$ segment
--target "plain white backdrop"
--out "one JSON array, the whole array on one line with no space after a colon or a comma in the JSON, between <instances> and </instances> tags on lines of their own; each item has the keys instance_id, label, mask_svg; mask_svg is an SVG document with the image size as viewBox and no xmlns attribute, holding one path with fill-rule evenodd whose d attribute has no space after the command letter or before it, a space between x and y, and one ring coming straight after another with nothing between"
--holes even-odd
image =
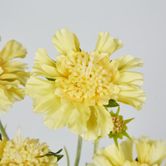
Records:
<instances>
[{"instance_id":1,"label":"plain white backdrop","mask_svg":"<svg viewBox=\"0 0 166 166\"><path fill-rule=\"evenodd\" d=\"M123 41L124 47L113 55L112 58L115 58L121 55L130 54L142 58L145 64L141 70L144 74L145 81L144 88L146 92L147 100L142 110L139 112L130 107L124 106L122 112L125 117L135 117L135 119L129 126L129 130L130 134L136 137L144 135L159 139L166 139L166 53L166 1L162 0L75 0L4 0L0 0L0 35L2 40L0 44L1 49L7 40L11 39L15 39L23 43L28 51L27 57L24 61L28 63L30 70L33 64L34 55L37 48L46 48L49 52L50 56L54 57L57 53L51 42L51 38L55 31L61 28L66 27L75 32L78 36L80 40L82 48L86 50L90 50L94 49L98 32L103 31L108 31L115 37L117 37ZM51 146L52 150L57 150L65 145L69 150L72 162L74 159L77 137L66 129L59 129L55 131L46 128L43 124L42 117L32 112L32 103L30 98L27 96L24 100L15 104L8 113L1 115L1 119L7 126L7 130L10 137L13 137L17 129L20 128L24 136L35 137L47 142ZM92 142L84 142L83 152L80 165L83 166L86 161L90 161L92 153ZM110 144L112 141L106 138L101 141L101 146ZM65 159L60 162L62 166L66 166Z\"/></svg>"}]
</instances>

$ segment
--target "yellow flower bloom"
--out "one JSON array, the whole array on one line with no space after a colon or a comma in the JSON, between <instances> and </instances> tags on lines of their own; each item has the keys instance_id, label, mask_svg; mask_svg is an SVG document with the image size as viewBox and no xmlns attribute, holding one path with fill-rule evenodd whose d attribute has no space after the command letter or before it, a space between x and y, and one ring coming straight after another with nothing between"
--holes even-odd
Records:
<instances>
[{"instance_id":1,"label":"yellow flower bloom","mask_svg":"<svg viewBox=\"0 0 166 166\"><path fill-rule=\"evenodd\" d=\"M114 144L104 149L98 151L96 155L94 156L93 161L89 166L123 166L123 164L127 161L132 161L132 142L130 141L125 141L120 144L119 148ZM98 164L99 163L101 164Z\"/></svg>"},{"instance_id":2,"label":"yellow flower bloom","mask_svg":"<svg viewBox=\"0 0 166 166\"><path fill-rule=\"evenodd\" d=\"M10 40L0 52L0 100L0 110L2 111L6 111L12 104L14 102L17 100L19 100L23 99L24 96L24 92L22 88L25 84L28 74L25 70L26 66L25 64L14 59L19 58L24 58L26 54L26 51L20 43L16 41L12 40Z\"/></svg>"},{"instance_id":3,"label":"yellow flower bloom","mask_svg":"<svg viewBox=\"0 0 166 166\"><path fill-rule=\"evenodd\" d=\"M98 151L96 155L94 156L93 161L92 163L87 166L160 166L166 157L166 143L162 141L159 141L151 140L147 138L142 138L133 142L133 141L126 140L128 141L124 141L119 145L119 149L116 145L112 145L103 149ZM133 145L137 146L136 147L136 157L134 157L133 149Z\"/></svg>"},{"instance_id":4,"label":"yellow flower bloom","mask_svg":"<svg viewBox=\"0 0 166 166\"><path fill-rule=\"evenodd\" d=\"M124 79L118 78L123 76L125 71L128 69L139 65L132 61L132 62L125 64L124 71L120 65L120 60L116 60L115 62L111 61L109 56L119 48L122 46L121 41L113 38L107 33L99 33L99 35L95 50L89 53L82 50L81 51L79 42L75 34L63 28L62 30L58 31L53 38L53 42L60 55L54 60L48 57L47 51L44 49L39 49L36 54L34 67L33 68L32 75L27 84L27 94L33 98L34 102L34 108L36 112L44 113L45 121L46 125L52 128L58 128L66 126L76 133L87 139L95 139L98 137L104 137L110 132L113 126L111 117L109 113L103 105L107 105L110 99L118 100L136 107L137 109L142 104L142 100L135 106L135 100L138 101L137 89L139 89L134 80L139 78L135 75L133 79L130 78L131 73L128 77L127 72ZM131 98L133 100L130 104L121 99L125 96L127 101ZM129 88L130 84L133 88L133 93ZM123 85L128 88L123 89L121 85Z\"/></svg>"},{"instance_id":5,"label":"yellow flower bloom","mask_svg":"<svg viewBox=\"0 0 166 166\"><path fill-rule=\"evenodd\" d=\"M160 165L162 162L164 158L165 160L166 156L166 142L162 141L157 141L146 138L142 138L138 140L136 140L136 146L137 154L139 162L143 163L147 163L151 165L155 165L154 164Z\"/></svg>"},{"instance_id":6,"label":"yellow flower bloom","mask_svg":"<svg viewBox=\"0 0 166 166\"><path fill-rule=\"evenodd\" d=\"M40 143L38 139L33 139L27 138L25 139L20 136L18 136L13 139L6 142L0 162L0 165L5 166L11 166L9 165L16 166L29 166L33 165L40 166L57 166L57 157L56 157L52 155L47 155L50 151L48 146L44 143Z\"/></svg>"}]
</instances>

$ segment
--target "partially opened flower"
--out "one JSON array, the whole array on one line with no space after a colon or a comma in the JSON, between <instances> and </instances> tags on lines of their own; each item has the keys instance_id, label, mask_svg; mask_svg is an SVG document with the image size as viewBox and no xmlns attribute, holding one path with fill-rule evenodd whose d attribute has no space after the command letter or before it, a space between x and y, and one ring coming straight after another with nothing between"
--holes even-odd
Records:
<instances>
[{"instance_id":1,"label":"partially opened flower","mask_svg":"<svg viewBox=\"0 0 166 166\"><path fill-rule=\"evenodd\" d=\"M162 162L165 158L166 160L166 142L164 141L157 141L144 137L142 138L141 138L137 140L136 139L135 145L136 143L137 158L140 163L148 163L150 165L161 165Z\"/></svg>"},{"instance_id":2,"label":"partially opened flower","mask_svg":"<svg viewBox=\"0 0 166 166\"><path fill-rule=\"evenodd\" d=\"M151 140L147 138L142 138L137 140L133 142L129 140L125 141L124 141L117 147L116 145L112 145L103 149L98 151L97 153L94 157L92 163L87 166L160 166L166 158L166 142L162 141L159 141ZM133 146L136 146L136 157L134 152L133 151Z\"/></svg>"},{"instance_id":3,"label":"partially opened flower","mask_svg":"<svg viewBox=\"0 0 166 166\"><path fill-rule=\"evenodd\" d=\"M8 109L15 101L23 99L24 95L24 91L23 88L27 79L29 74L25 71L26 67L27 66L23 63L17 60L17 58L24 58L26 54L26 50L25 49L19 42L12 40L8 42L7 43L4 48L0 51L0 111L7 111Z\"/></svg>"},{"instance_id":4,"label":"partially opened flower","mask_svg":"<svg viewBox=\"0 0 166 166\"><path fill-rule=\"evenodd\" d=\"M99 150L95 156L94 155L93 162L87 166L123 166L123 164L127 161L131 161L132 163L132 147L133 145L131 141L129 140L127 141L125 141L120 144L118 148L115 144L113 144L103 149Z\"/></svg>"},{"instance_id":5,"label":"partially opened flower","mask_svg":"<svg viewBox=\"0 0 166 166\"><path fill-rule=\"evenodd\" d=\"M39 49L36 54L34 67L33 68L32 75L27 84L27 93L34 99L34 111L44 114L45 124L51 128L69 127L74 132L80 135L86 139L94 139L106 136L112 129L112 119L109 112L106 110L105 105L107 105L110 99L124 102L137 108L140 108L143 102L142 98L143 94L137 82L142 80L141 74L132 75L135 77L131 79L131 72L125 72L130 68L141 65L134 59L128 63L123 61L117 60L115 62L111 61L109 56L122 46L121 41L110 36L109 33L100 33L98 39L96 47L94 51L88 53L80 49L80 45L78 39L75 34L63 28L62 30L58 31L53 38L53 42L59 53L55 61L49 58L46 49ZM138 89L141 94L141 95L137 95ZM121 99L125 96L127 101ZM132 85L130 88L134 88L131 90L128 85ZM137 98L141 96L141 100ZM131 99L131 102L127 102Z\"/></svg>"},{"instance_id":6,"label":"partially opened flower","mask_svg":"<svg viewBox=\"0 0 166 166\"><path fill-rule=\"evenodd\" d=\"M55 153L51 152L47 144L43 143L39 143L41 142L37 139L25 138L17 135L14 139L6 141L5 140L5 145L3 145L3 148L0 160L0 165L7 166L11 165L14 166L28 166L32 165L41 166L55 166L59 165L57 163L58 159L62 157L62 156L57 153Z\"/></svg>"}]
</instances>

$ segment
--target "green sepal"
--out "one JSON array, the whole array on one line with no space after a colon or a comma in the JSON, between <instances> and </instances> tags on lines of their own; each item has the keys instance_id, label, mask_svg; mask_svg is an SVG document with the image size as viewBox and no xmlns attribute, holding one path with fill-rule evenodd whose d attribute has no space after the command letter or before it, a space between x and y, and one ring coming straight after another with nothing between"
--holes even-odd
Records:
<instances>
[{"instance_id":1,"label":"green sepal","mask_svg":"<svg viewBox=\"0 0 166 166\"><path fill-rule=\"evenodd\" d=\"M61 153L63 149L61 149L56 152L51 152L51 151L44 155L40 156L41 157L48 156L52 156L57 157L58 162L64 155L59 154Z\"/></svg>"},{"instance_id":2,"label":"green sepal","mask_svg":"<svg viewBox=\"0 0 166 166\"><path fill-rule=\"evenodd\" d=\"M108 104L103 106L107 107L119 107L119 105L115 100L111 99L110 99Z\"/></svg>"}]
</instances>

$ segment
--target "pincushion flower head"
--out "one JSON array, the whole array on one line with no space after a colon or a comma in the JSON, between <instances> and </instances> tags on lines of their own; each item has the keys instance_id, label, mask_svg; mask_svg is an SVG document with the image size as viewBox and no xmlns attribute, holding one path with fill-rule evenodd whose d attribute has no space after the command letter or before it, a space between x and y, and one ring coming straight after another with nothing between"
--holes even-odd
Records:
<instances>
[{"instance_id":1,"label":"pincushion flower head","mask_svg":"<svg viewBox=\"0 0 166 166\"><path fill-rule=\"evenodd\" d=\"M166 142L162 141L152 140L148 138L142 137L144 138L137 139L133 141L123 141L118 147L114 144L103 149L98 151L94 157L92 163L87 166L160 166L166 158ZM134 152L133 151L134 147L136 147L136 157Z\"/></svg>"},{"instance_id":2,"label":"pincushion flower head","mask_svg":"<svg viewBox=\"0 0 166 166\"><path fill-rule=\"evenodd\" d=\"M10 166L8 165L17 166L29 166L33 165L38 166L57 166L58 164L58 160L63 156L59 154L60 150L56 153L51 152L47 144L45 143L41 143L38 139L30 138L24 138L20 135L17 135L16 137L10 140L1 140L0 142L1 148L0 161L0 165L5 166Z\"/></svg>"},{"instance_id":3,"label":"pincushion flower head","mask_svg":"<svg viewBox=\"0 0 166 166\"><path fill-rule=\"evenodd\" d=\"M4 47L0 52L0 111L4 111L8 110L9 106L11 106L15 101L23 99L24 95L24 91L23 88L27 79L29 74L25 71L26 67L27 66L23 63L17 60L17 58L24 58L26 55L26 51L24 47L18 42L14 40L12 40L8 42L7 43Z\"/></svg>"},{"instance_id":4,"label":"pincushion flower head","mask_svg":"<svg viewBox=\"0 0 166 166\"><path fill-rule=\"evenodd\" d=\"M129 70L136 67L142 66L142 61L129 55L114 60L110 60L110 55L122 46L121 41L110 36L108 32L99 34L95 50L91 52L87 52L81 49L78 39L75 34L66 29L62 29L54 35L52 41L59 53L55 60L50 59L45 49L38 49L36 54L35 61L31 76L27 84L27 93L33 98L34 104L34 109L36 112L43 113L45 123L48 127L53 128L67 127L77 134L80 135L86 139L94 139L106 136L111 131L113 126L110 114L105 107L111 99L116 101L125 103L134 107L140 109L144 101L144 93L140 86L143 81L142 74L135 72Z\"/></svg>"}]
</instances>

